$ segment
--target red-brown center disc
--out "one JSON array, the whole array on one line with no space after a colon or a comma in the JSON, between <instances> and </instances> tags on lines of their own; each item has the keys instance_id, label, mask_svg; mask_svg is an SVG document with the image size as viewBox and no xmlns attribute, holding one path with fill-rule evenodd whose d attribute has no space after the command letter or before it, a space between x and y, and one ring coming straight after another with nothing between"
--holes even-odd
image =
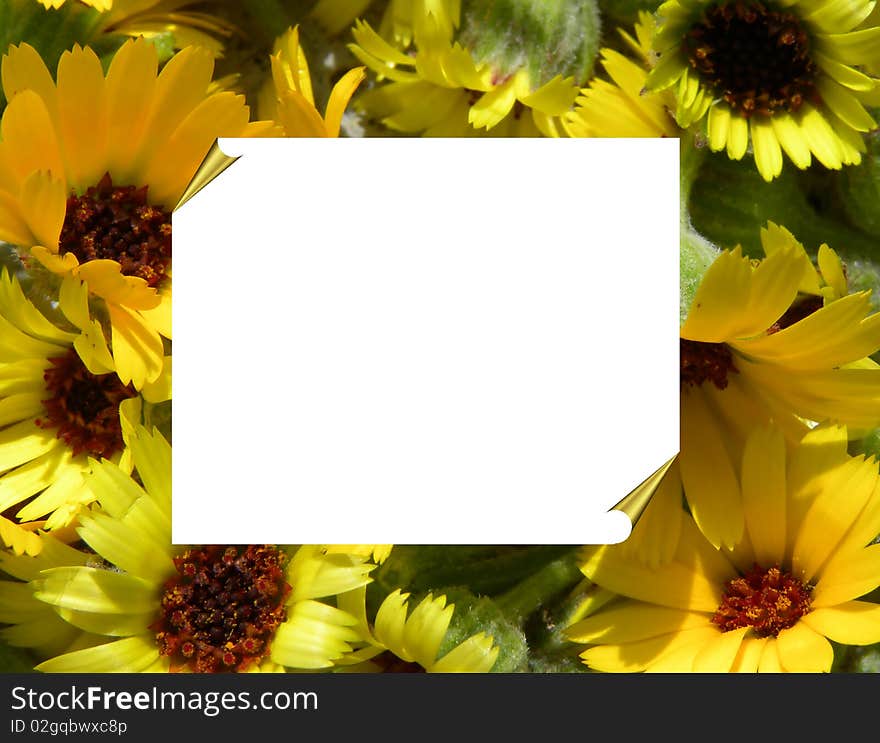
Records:
<instances>
[{"instance_id":1,"label":"red-brown center disc","mask_svg":"<svg viewBox=\"0 0 880 743\"><path fill-rule=\"evenodd\" d=\"M153 626L161 655L170 657L172 671L186 667L197 673L243 671L267 656L274 633L287 617L284 602L290 590L285 578L286 555L275 546L204 546L192 548L173 560L178 573L166 582L161 601L161 616Z\"/></svg>"},{"instance_id":2,"label":"red-brown center disc","mask_svg":"<svg viewBox=\"0 0 880 743\"><path fill-rule=\"evenodd\" d=\"M66 443L74 455L85 454L98 458L111 457L124 446L119 415L119 405L123 400L133 397L138 393L129 385L123 385L115 373L95 375L88 371L75 350L71 349L65 356L48 359L51 364L44 372L45 387L49 396L42 401L46 414L34 422L43 429L58 428L57 437Z\"/></svg>"},{"instance_id":3,"label":"red-brown center disc","mask_svg":"<svg viewBox=\"0 0 880 743\"><path fill-rule=\"evenodd\" d=\"M735 111L746 117L754 115L771 116L780 109L795 113L806 101L817 98L815 82L817 68L810 55L810 39L796 15L771 9L756 0L735 0L710 6L684 37L683 49L691 67L697 71L704 82Z\"/></svg>"},{"instance_id":4,"label":"red-brown center disc","mask_svg":"<svg viewBox=\"0 0 880 743\"><path fill-rule=\"evenodd\" d=\"M811 610L812 588L776 566L765 570L756 564L751 571L745 575L727 582L721 604L711 619L723 632L749 626L758 637L776 637L780 631L792 627L799 619Z\"/></svg>"},{"instance_id":5,"label":"red-brown center disc","mask_svg":"<svg viewBox=\"0 0 880 743\"><path fill-rule=\"evenodd\" d=\"M726 389L728 382L728 373L739 373L734 364L732 352L726 344L720 343L709 343L680 339L680 381L682 388L690 386L699 386L709 380L719 389Z\"/></svg>"},{"instance_id":6,"label":"red-brown center disc","mask_svg":"<svg viewBox=\"0 0 880 743\"><path fill-rule=\"evenodd\" d=\"M123 275L141 277L152 287L157 286L166 276L171 263L171 214L147 203L147 187L114 186L107 172L95 187L91 187L82 195L72 194L67 200L66 214L59 241L60 254L73 253L81 264L91 260L104 259L118 261Z\"/></svg>"}]
</instances>

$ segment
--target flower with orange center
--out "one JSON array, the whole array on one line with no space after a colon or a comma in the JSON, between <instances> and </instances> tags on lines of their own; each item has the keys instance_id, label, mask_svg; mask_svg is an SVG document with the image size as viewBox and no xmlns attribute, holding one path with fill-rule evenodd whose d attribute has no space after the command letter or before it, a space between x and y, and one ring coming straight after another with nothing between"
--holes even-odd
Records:
<instances>
[{"instance_id":1,"label":"flower with orange center","mask_svg":"<svg viewBox=\"0 0 880 743\"><path fill-rule=\"evenodd\" d=\"M672 560L656 567L647 566L618 545L584 549L582 570L595 584L620 595L596 613L567 628L570 640L591 645L580 656L589 667L602 671L701 672L829 672L834 657L830 641L848 645L866 645L880 642L880 604L858 599L880 586L880 544L872 543L880 531L880 478L875 460L848 456L846 429L825 424L810 431L789 454L782 432L772 426L755 429L747 439L740 463L745 514L744 536L732 551L718 549L705 539L689 514L683 517L681 536Z\"/></svg>"},{"instance_id":2,"label":"flower with orange center","mask_svg":"<svg viewBox=\"0 0 880 743\"><path fill-rule=\"evenodd\" d=\"M32 552L39 548L26 530L38 528L54 529L66 526L95 498L82 484L90 457L105 457L130 468L126 439L129 427L140 418L142 396L155 403L165 399L164 384L146 386L141 394L120 379L115 372L100 326L95 322L80 334L63 331L50 321L25 296L17 280L4 271L0 275L0 390L0 527L0 540L16 552ZM83 286L67 285L61 297L61 309L70 316L87 316L87 297Z\"/></svg>"},{"instance_id":3,"label":"flower with orange center","mask_svg":"<svg viewBox=\"0 0 880 743\"><path fill-rule=\"evenodd\" d=\"M766 257L756 262L744 256L739 248L721 253L704 274L680 331L681 431L680 455L626 543L626 549L638 552L650 565L672 559L679 531L682 489L696 524L715 546L733 547L742 537L745 522L739 461L748 431L773 421L793 446L813 424L828 420L842 424L858 435L880 424L880 367L868 357L880 348L880 313L872 313L869 291L850 294L839 259L827 245L819 246L817 271L802 245L784 228L771 223L760 234Z\"/></svg>"},{"instance_id":4,"label":"flower with orange center","mask_svg":"<svg viewBox=\"0 0 880 743\"><path fill-rule=\"evenodd\" d=\"M337 595L365 586L375 565L362 555L333 550L321 545L174 545L171 541L171 445L155 430L135 426L129 438L136 479L109 460L93 461L84 482L100 507L82 517L76 531L83 544L93 552L87 561L75 559L44 569L26 583L32 596L75 628L100 637L100 644L59 654L36 667L43 672L282 672L285 668L306 669L330 668L352 650L361 638L355 627L357 619L336 605ZM25 574L24 557L16 565Z\"/></svg>"},{"instance_id":5,"label":"flower with orange center","mask_svg":"<svg viewBox=\"0 0 880 743\"><path fill-rule=\"evenodd\" d=\"M271 132L271 123L248 123L249 111L242 96L227 92L208 93L213 69L212 55L201 47L188 47L169 60L159 73L156 48L144 39L127 41L114 56L105 75L98 56L89 48L76 47L60 57L56 83L35 50L26 44L11 48L2 61L2 84L8 101L0 127L0 238L17 246L31 267L37 262L53 273L84 282L109 326L113 358L119 377L139 390L158 379L163 370L163 338L171 339L171 212L216 137L249 136Z\"/></svg>"}]
</instances>

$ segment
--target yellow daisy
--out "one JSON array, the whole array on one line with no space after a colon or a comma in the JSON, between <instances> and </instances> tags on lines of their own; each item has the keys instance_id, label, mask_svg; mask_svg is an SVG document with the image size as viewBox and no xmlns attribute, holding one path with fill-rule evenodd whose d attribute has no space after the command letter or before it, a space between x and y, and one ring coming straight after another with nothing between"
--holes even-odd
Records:
<instances>
[{"instance_id":1,"label":"yellow daisy","mask_svg":"<svg viewBox=\"0 0 880 743\"><path fill-rule=\"evenodd\" d=\"M261 118L277 122L283 130L283 137L338 137L344 112L352 95L365 76L365 69L361 67L350 70L334 85L323 117L318 113L314 101L309 70L305 55L299 43L298 27L293 27L276 40L273 54L271 58L272 79L265 84L260 92L258 107Z\"/></svg>"},{"instance_id":2,"label":"yellow daisy","mask_svg":"<svg viewBox=\"0 0 880 743\"><path fill-rule=\"evenodd\" d=\"M766 257L755 265L737 250L722 252L703 277L681 330L681 449L679 463L685 494L696 521L712 544L732 546L742 537L744 517L736 466L748 431L773 419L791 443L798 440L807 429L807 421L831 420L863 431L880 424L880 368L866 357L880 348L880 314L870 314L869 291L827 300L847 291L839 264L827 245L820 250L820 269L829 286L822 291L815 269L801 246L787 230L771 223L760 234Z\"/></svg>"},{"instance_id":3,"label":"yellow daisy","mask_svg":"<svg viewBox=\"0 0 880 743\"><path fill-rule=\"evenodd\" d=\"M4 543L18 551L33 552L33 535L26 536L15 523L47 519L29 527L59 528L69 524L93 497L82 485L90 456L102 456L130 466L125 442L130 427L140 417L141 397L131 386L123 383L115 372L100 327L93 326L90 333L77 334L60 330L42 315L23 293L16 279L3 270L0 274L0 370L0 510L6 517L0 528ZM72 315L87 312L85 293L65 291L61 308Z\"/></svg>"},{"instance_id":4,"label":"yellow daisy","mask_svg":"<svg viewBox=\"0 0 880 743\"><path fill-rule=\"evenodd\" d=\"M834 420L862 432L880 423L880 368L867 357L880 347L880 314L870 314L869 291L848 294L846 279L837 256L826 244L819 248L818 272L801 244L785 229L770 222L760 233L766 257L759 262L743 257L739 248L721 253L704 275L680 332L681 440L679 456L622 549L653 566L672 560L680 531L682 487L694 519L713 545L732 547L741 537L745 524L738 467L746 434L755 427L774 420L791 444L800 440L812 422Z\"/></svg>"},{"instance_id":5,"label":"yellow daisy","mask_svg":"<svg viewBox=\"0 0 880 743\"><path fill-rule=\"evenodd\" d=\"M216 137L260 134L268 129L265 123L250 124L244 98L229 92L206 94L213 70L212 54L200 47L189 47L174 56L157 76L157 53L151 43L141 39L126 42L115 55L105 76L98 58L90 48L77 47L61 56L55 83L36 51L26 44L10 48L2 63L2 84L9 103L3 115L0 148L0 239L22 247L26 260L34 259L52 272L85 281L91 294L102 301L111 331L111 348L119 378L139 389L156 380L163 372L163 338L171 338L171 210Z\"/></svg>"},{"instance_id":6,"label":"yellow daisy","mask_svg":"<svg viewBox=\"0 0 880 743\"><path fill-rule=\"evenodd\" d=\"M880 604L857 600L880 585L880 544L870 544L880 531L880 480L876 461L847 455L847 431L825 424L808 433L789 456L783 434L774 427L758 428L747 439L741 462L746 527L743 538L732 552L720 551L705 539L689 516L685 516L679 545L671 562L653 569L623 554L619 545L584 549L582 570L593 582L624 597L605 606L601 611L569 627L566 635L575 642L592 645L581 654L584 663L596 670L614 672L829 672L834 657L830 640L847 646L880 643Z\"/></svg>"},{"instance_id":7,"label":"yellow daisy","mask_svg":"<svg viewBox=\"0 0 880 743\"><path fill-rule=\"evenodd\" d=\"M370 116L396 131L446 137L473 136L488 132L495 136L553 136L559 133L559 118L571 109L579 90L573 77L557 76L538 86L525 66L506 74L487 62L478 61L458 42L453 40L453 34L433 12L428 11L416 18L414 30L414 53L407 54L392 46L361 20L356 23L353 33L356 43L349 47L361 61L388 82L360 96L355 103Z\"/></svg>"},{"instance_id":8,"label":"yellow daisy","mask_svg":"<svg viewBox=\"0 0 880 743\"><path fill-rule=\"evenodd\" d=\"M44 672L283 671L285 667L312 669L328 667L352 650L359 638L354 617L321 599L364 587L374 566L363 557L346 553L328 554L320 546L230 545L171 545L171 447L160 434L138 426L130 440L138 481L110 461L94 462L86 482L102 509L81 517L78 536L103 562L99 565L67 565L43 570L30 584L37 599L53 607L60 617L71 625L109 640L105 644L60 655L41 663L36 669Z\"/></svg>"},{"instance_id":9,"label":"yellow daisy","mask_svg":"<svg viewBox=\"0 0 880 743\"><path fill-rule=\"evenodd\" d=\"M635 61L611 48L603 48L600 52L602 64L611 81L594 77L587 88L582 89L576 101L575 108L563 116L562 125L568 135L574 137L677 137L681 133L670 113L675 107L675 99L669 90L656 94L645 91L651 60L651 49L655 24L654 16L640 11L634 37L622 29L618 30L625 43L637 57Z\"/></svg>"},{"instance_id":10,"label":"yellow daisy","mask_svg":"<svg viewBox=\"0 0 880 743\"><path fill-rule=\"evenodd\" d=\"M357 629L367 645L346 658L345 663L358 663L347 670L355 672L403 672L422 671L430 673L487 673L494 665L500 650L492 637L483 632L477 633L440 655L455 608L454 604L447 604L446 596L441 595L436 597L429 593L408 615L409 594L397 589L386 597L377 611L375 621L371 628L366 616L364 588L340 597L340 605L357 618Z\"/></svg>"},{"instance_id":11,"label":"yellow daisy","mask_svg":"<svg viewBox=\"0 0 880 743\"><path fill-rule=\"evenodd\" d=\"M813 157L832 170L859 162L864 148L861 133L877 127L863 104L878 104L878 81L858 70L857 66L876 64L880 56L880 27L853 31L874 8L874 0L789 0L781 4L756 0L667 0L657 11L661 20L653 44L660 57L647 82L654 91L676 86L676 119L682 128L697 123L704 127L712 151L726 150L730 159L741 159L751 143L757 168L767 182L781 173L783 150L798 168L808 168Z\"/></svg>"}]
</instances>

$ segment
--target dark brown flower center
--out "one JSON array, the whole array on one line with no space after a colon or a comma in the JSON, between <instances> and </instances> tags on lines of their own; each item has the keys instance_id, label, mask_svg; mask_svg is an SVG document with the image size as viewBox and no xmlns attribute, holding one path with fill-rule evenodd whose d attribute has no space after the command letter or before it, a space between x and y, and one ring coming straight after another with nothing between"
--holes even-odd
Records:
<instances>
[{"instance_id":1,"label":"dark brown flower center","mask_svg":"<svg viewBox=\"0 0 880 743\"><path fill-rule=\"evenodd\" d=\"M59 241L60 254L73 253L80 263L98 259L117 260L124 275L141 277L153 288L166 277L171 261L171 214L147 203L147 185L139 188L132 186L114 187L107 172L97 185L88 189L84 195L72 194L67 200L66 214Z\"/></svg>"},{"instance_id":2,"label":"dark brown flower center","mask_svg":"<svg viewBox=\"0 0 880 743\"><path fill-rule=\"evenodd\" d=\"M770 334L783 330L793 325L809 316L823 307L824 303L823 298L817 295L807 295L795 300L791 307L766 331Z\"/></svg>"},{"instance_id":3,"label":"dark brown flower center","mask_svg":"<svg viewBox=\"0 0 880 743\"><path fill-rule=\"evenodd\" d=\"M716 95L723 97L733 110L746 117L754 115L771 116L780 109L795 113L807 100L817 99L815 80L817 68L810 55L810 41L797 16L791 13L769 10L763 3L750 0L735 0L731 2L711 6L687 33L683 42L683 50L691 66Z\"/></svg>"},{"instance_id":4,"label":"dark brown flower center","mask_svg":"<svg viewBox=\"0 0 880 743\"><path fill-rule=\"evenodd\" d=\"M810 611L811 605L812 588L776 566L765 570L757 565L746 575L727 582L721 604L711 619L723 632L750 626L758 637L776 637L780 631L792 627L799 619Z\"/></svg>"},{"instance_id":5,"label":"dark brown flower center","mask_svg":"<svg viewBox=\"0 0 880 743\"><path fill-rule=\"evenodd\" d=\"M203 546L190 549L173 560L178 573L166 582L161 602L161 616L153 626L161 655L170 656L172 671L187 667L197 673L243 671L267 656L274 633L286 618L284 601L290 590L285 574L286 555L275 546Z\"/></svg>"},{"instance_id":6,"label":"dark brown flower center","mask_svg":"<svg viewBox=\"0 0 880 743\"><path fill-rule=\"evenodd\" d=\"M720 343L709 343L680 339L680 380L682 388L689 386L699 386L709 380L719 389L726 389L728 382L728 376L730 372L739 373L734 364L732 352L726 344Z\"/></svg>"},{"instance_id":7,"label":"dark brown flower center","mask_svg":"<svg viewBox=\"0 0 880 743\"><path fill-rule=\"evenodd\" d=\"M133 397L138 393L129 385L123 385L115 373L95 375L88 371L75 350L71 349L65 356L48 359L52 365L46 369L43 376L49 397L42 401L46 414L34 422L43 429L58 428L57 437L68 445L75 456L84 453L97 458L110 457L124 447L119 416L119 405L123 400Z\"/></svg>"},{"instance_id":8,"label":"dark brown flower center","mask_svg":"<svg viewBox=\"0 0 880 743\"><path fill-rule=\"evenodd\" d=\"M373 659L373 662L380 667L382 673L425 673L425 669L420 664L403 660L390 651L385 651Z\"/></svg>"}]
</instances>

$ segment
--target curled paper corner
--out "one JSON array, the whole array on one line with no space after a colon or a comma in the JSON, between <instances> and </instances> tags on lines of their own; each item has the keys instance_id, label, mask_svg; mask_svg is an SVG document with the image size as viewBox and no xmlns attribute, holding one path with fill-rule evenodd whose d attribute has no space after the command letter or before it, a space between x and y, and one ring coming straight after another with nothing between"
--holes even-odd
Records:
<instances>
[{"instance_id":1,"label":"curled paper corner","mask_svg":"<svg viewBox=\"0 0 880 743\"><path fill-rule=\"evenodd\" d=\"M172 211L176 211L184 204L217 177L241 156L227 156L221 149L216 138Z\"/></svg>"},{"instance_id":2,"label":"curled paper corner","mask_svg":"<svg viewBox=\"0 0 880 743\"><path fill-rule=\"evenodd\" d=\"M612 511L621 511L629 518L634 528L671 467L678 458L677 453L610 509Z\"/></svg>"}]
</instances>

